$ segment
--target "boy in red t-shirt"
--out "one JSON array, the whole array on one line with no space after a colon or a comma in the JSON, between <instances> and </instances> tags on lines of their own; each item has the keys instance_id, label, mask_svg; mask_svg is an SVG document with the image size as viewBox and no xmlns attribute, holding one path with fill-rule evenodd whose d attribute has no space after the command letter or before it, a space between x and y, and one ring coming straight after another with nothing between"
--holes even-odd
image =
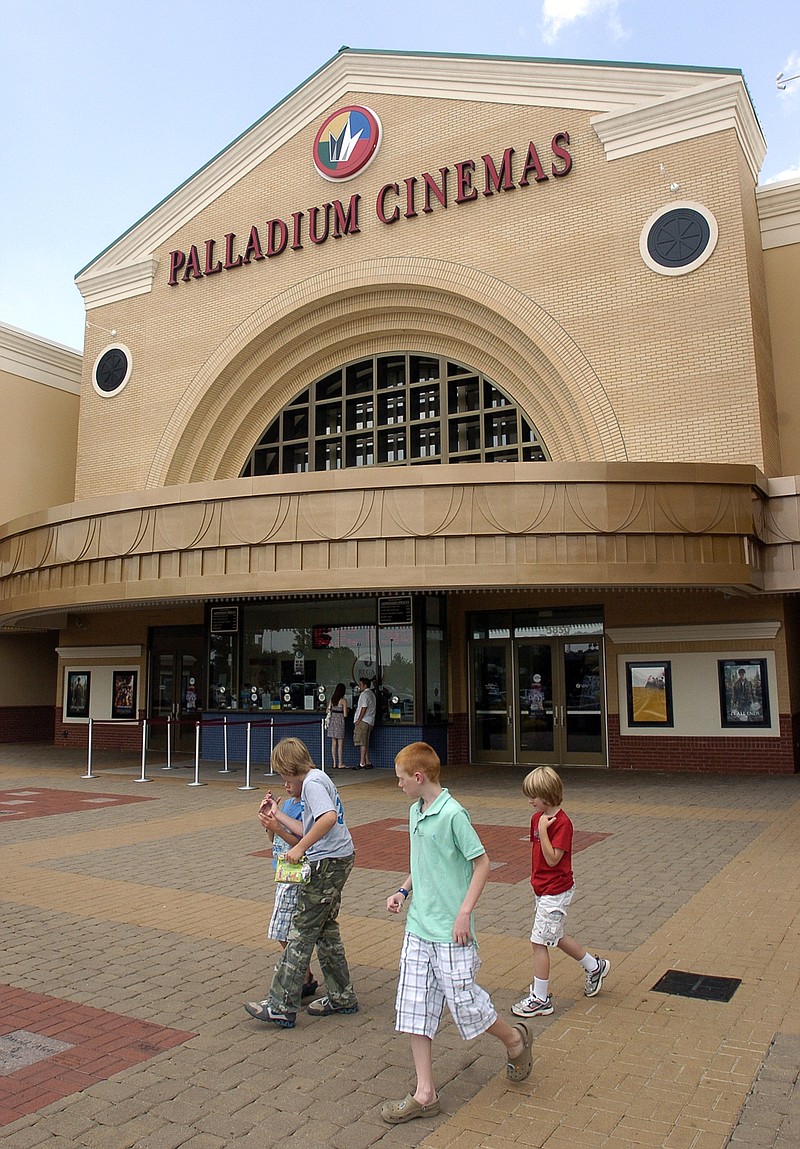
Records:
<instances>
[{"instance_id":1,"label":"boy in red t-shirt","mask_svg":"<svg viewBox=\"0 0 800 1149\"><path fill-rule=\"evenodd\" d=\"M592 997L598 993L610 968L610 961L590 954L572 937L564 933L566 913L575 891L571 857L572 853L573 824L561 807L563 792L560 776L550 767L538 767L528 774L523 782L523 790L535 812L531 820L532 861L532 884L535 896L535 915L530 939L533 947L533 981L528 995L512 1006L512 1014L521 1017L548 1015L554 1012L549 987L550 965L550 947L556 946L580 963L585 972L585 996Z\"/></svg>"}]
</instances>

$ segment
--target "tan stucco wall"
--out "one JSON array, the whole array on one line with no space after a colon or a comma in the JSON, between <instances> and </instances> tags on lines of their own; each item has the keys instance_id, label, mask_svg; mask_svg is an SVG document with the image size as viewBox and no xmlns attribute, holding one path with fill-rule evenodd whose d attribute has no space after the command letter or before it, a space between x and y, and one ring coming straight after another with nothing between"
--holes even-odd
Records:
<instances>
[{"instance_id":1,"label":"tan stucco wall","mask_svg":"<svg viewBox=\"0 0 800 1149\"><path fill-rule=\"evenodd\" d=\"M55 673L57 661L54 649L54 637L52 631L44 634L10 635L0 635L0 707L25 707L54 705L56 693Z\"/></svg>"},{"instance_id":2,"label":"tan stucco wall","mask_svg":"<svg viewBox=\"0 0 800 1149\"><path fill-rule=\"evenodd\" d=\"M775 374L775 381L784 475L800 475L800 287L800 242L770 249L763 252Z\"/></svg>"},{"instance_id":3,"label":"tan stucco wall","mask_svg":"<svg viewBox=\"0 0 800 1149\"><path fill-rule=\"evenodd\" d=\"M72 500L74 488L79 398L76 394L20 377L0 368L0 411L13 414L0 420L0 455L3 461L3 472L9 479L0 485L0 523Z\"/></svg>"},{"instance_id":4,"label":"tan stucco wall","mask_svg":"<svg viewBox=\"0 0 800 1149\"><path fill-rule=\"evenodd\" d=\"M96 327L114 328L134 357L132 380L115 399L101 398L86 380L106 337L89 329L81 412L77 497L237 475L251 446L284 403L329 367L382 350L412 349L449 354L490 375L516 399L543 434L554 460L748 461L773 474L778 466L774 417L768 402L759 412L759 388L768 386L769 362L762 348L763 317L750 309L750 289L759 277L745 255L756 225L751 190L741 187L739 146L732 130L608 162L585 111L350 93L348 99L374 107L383 120L384 145L369 170L336 188L316 176L309 155L316 125L305 128L180 230L154 254L160 260L152 292L93 310ZM499 163L505 148L513 145L520 165L531 139L550 173L550 139L568 130L574 165L570 175L457 205L451 184L450 205L386 227L374 217L375 192L385 183L448 167L489 154ZM251 226L280 217L359 192L362 232L199 280L167 286L168 251L215 239L219 256L226 232L236 232L241 251ZM639 232L652 213L672 200L669 182L680 182L678 197L703 203L716 216L721 234L717 250L704 266L686 276L663 277L646 268L639 254Z\"/></svg>"}]
</instances>

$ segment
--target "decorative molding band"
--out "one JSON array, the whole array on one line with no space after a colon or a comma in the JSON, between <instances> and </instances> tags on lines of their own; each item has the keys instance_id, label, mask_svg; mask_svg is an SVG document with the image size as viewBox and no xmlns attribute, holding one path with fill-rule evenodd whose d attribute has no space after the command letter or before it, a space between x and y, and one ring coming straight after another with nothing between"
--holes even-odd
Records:
<instances>
[{"instance_id":1,"label":"decorative molding band","mask_svg":"<svg viewBox=\"0 0 800 1149\"><path fill-rule=\"evenodd\" d=\"M591 122L609 161L730 129L735 130L755 183L766 153L766 145L741 77L732 76L660 99L650 104L618 112L605 113L591 118Z\"/></svg>"},{"instance_id":2,"label":"decorative molding band","mask_svg":"<svg viewBox=\"0 0 800 1149\"><path fill-rule=\"evenodd\" d=\"M103 659L121 660L126 659L136 659L142 657L143 649L140 645L100 646L85 646L71 646L57 647L56 652L61 661L95 661Z\"/></svg>"},{"instance_id":3,"label":"decorative molding band","mask_svg":"<svg viewBox=\"0 0 800 1149\"><path fill-rule=\"evenodd\" d=\"M761 223L762 248L766 250L777 247L800 243L800 179L796 178L792 180L763 186L756 189L756 199L758 212Z\"/></svg>"},{"instance_id":4,"label":"decorative molding band","mask_svg":"<svg viewBox=\"0 0 800 1149\"><path fill-rule=\"evenodd\" d=\"M661 644L686 643L711 643L774 640L781 627L781 622L764 620L755 622L742 622L726 624L710 624L665 626L617 627L607 629L605 635L616 645L629 645L644 644L657 647Z\"/></svg>"},{"instance_id":5,"label":"decorative molding band","mask_svg":"<svg viewBox=\"0 0 800 1149\"><path fill-rule=\"evenodd\" d=\"M139 262L84 276L76 281L88 311L92 309L139 295L146 294L151 291L158 265L158 259L148 258Z\"/></svg>"},{"instance_id":6,"label":"decorative molding band","mask_svg":"<svg viewBox=\"0 0 800 1149\"><path fill-rule=\"evenodd\" d=\"M485 465L370 469L194 484L131 496L126 506L101 498L63 508L60 520L51 514L19 520L0 540L0 624L69 609L218 596L312 594L324 587L343 593L364 590L521 588L539 586L732 589L734 593L760 593L773 551L757 542L756 517L763 500L753 467L649 466L645 464L585 465L578 480L573 465L505 464L488 475Z\"/></svg>"},{"instance_id":7,"label":"decorative molding band","mask_svg":"<svg viewBox=\"0 0 800 1149\"><path fill-rule=\"evenodd\" d=\"M29 380L76 394L80 393L82 358L80 352L0 322L0 369L23 379Z\"/></svg>"}]
</instances>

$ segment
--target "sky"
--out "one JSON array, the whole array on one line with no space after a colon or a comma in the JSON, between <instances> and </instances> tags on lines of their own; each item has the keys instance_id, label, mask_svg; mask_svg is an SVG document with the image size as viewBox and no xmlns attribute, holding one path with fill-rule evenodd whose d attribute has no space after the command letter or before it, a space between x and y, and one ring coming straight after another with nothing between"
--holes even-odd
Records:
<instances>
[{"instance_id":1,"label":"sky","mask_svg":"<svg viewBox=\"0 0 800 1149\"><path fill-rule=\"evenodd\" d=\"M82 351L86 316L74 275L171 192L327 62L343 44L360 49L502 55L735 68L742 70L769 148L760 183L800 176L800 77L779 91L775 77L800 73L800 1L794 0L490 0L428 0L423 4L390 4L367 0L301 0L134 0L0 0L0 322Z\"/></svg>"}]
</instances>

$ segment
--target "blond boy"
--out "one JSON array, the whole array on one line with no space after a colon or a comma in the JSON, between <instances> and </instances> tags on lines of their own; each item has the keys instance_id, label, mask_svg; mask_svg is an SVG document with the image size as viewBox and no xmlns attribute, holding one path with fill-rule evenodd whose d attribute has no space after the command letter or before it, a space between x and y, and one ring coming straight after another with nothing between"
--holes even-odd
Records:
<instances>
[{"instance_id":1,"label":"blond boy","mask_svg":"<svg viewBox=\"0 0 800 1149\"><path fill-rule=\"evenodd\" d=\"M302 837L285 853L288 861L297 862L305 855L311 867L310 882L299 886L297 903L284 950L275 969L269 993L264 1000L245 1003L245 1009L255 1019L285 1028L294 1028L312 952L315 946L328 993L308 1004L307 1012L315 1017L356 1013L359 1007L351 979L337 919L344 885L354 865L354 848L337 790L326 774L316 768L305 744L297 738L285 738L276 745L271 758L271 767L283 778L285 790L291 797L302 800ZM289 828L285 815L273 804L270 809L279 824Z\"/></svg>"},{"instance_id":2,"label":"blond boy","mask_svg":"<svg viewBox=\"0 0 800 1149\"><path fill-rule=\"evenodd\" d=\"M528 995L511 1007L515 1016L527 1018L552 1014L554 1010L549 989L550 967L550 948L556 946L582 965L585 975L585 996L592 997L599 992L610 969L610 961L588 953L575 939L565 933L566 913L575 891L572 863L573 824L561 807L563 788L559 775L551 767L539 767L528 773L523 782L523 791L534 811L531 823L530 837L532 842L532 884L535 896L535 915L530 939L533 947L533 978Z\"/></svg>"}]
</instances>

